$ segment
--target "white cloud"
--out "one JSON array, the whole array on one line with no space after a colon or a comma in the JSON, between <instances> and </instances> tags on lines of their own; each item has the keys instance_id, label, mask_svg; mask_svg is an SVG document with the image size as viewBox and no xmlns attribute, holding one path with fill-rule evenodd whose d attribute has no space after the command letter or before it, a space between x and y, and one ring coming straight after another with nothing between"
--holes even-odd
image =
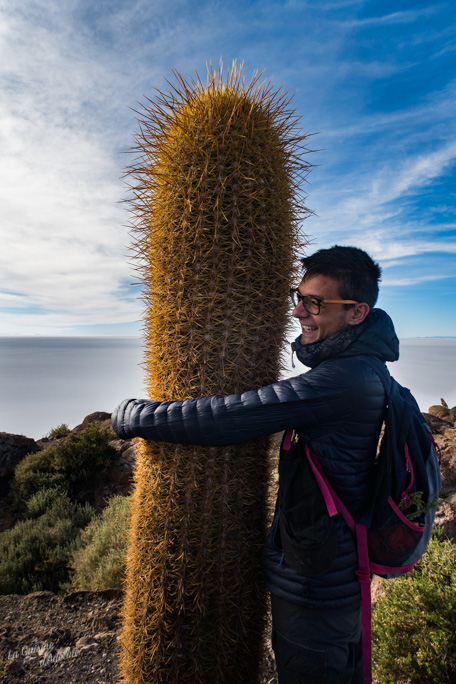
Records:
<instances>
[{"instance_id":1,"label":"white cloud","mask_svg":"<svg viewBox=\"0 0 456 684\"><path fill-rule=\"evenodd\" d=\"M442 175L445 170L456 161L456 141L452 141L439 149L425 155L419 155L404 162L399 172L393 180L387 201L393 200L419 188ZM385 193L385 186L380 190Z\"/></svg>"},{"instance_id":2,"label":"white cloud","mask_svg":"<svg viewBox=\"0 0 456 684\"><path fill-rule=\"evenodd\" d=\"M43 312L33 313L18 317L17 313L2 312L2 320L1 335L22 336L39 335L62 336L74 334L74 330L88 326L88 334L90 334L90 327L105 325L119 326L124 323L139 321L141 317L139 311L136 319L134 308L130 305L121 304L115 312L111 305L106 309L101 306L93 307L84 315L77 313L73 315L68 311Z\"/></svg>"},{"instance_id":3,"label":"white cloud","mask_svg":"<svg viewBox=\"0 0 456 684\"><path fill-rule=\"evenodd\" d=\"M354 19L344 20L340 22L344 27L357 28L363 28L367 26L381 26L416 22L418 18L426 17L437 12L442 5L434 5L436 6L413 10L406 10L394 12L377 16L366 17L359 19Z\"/></svg>"},{"instance_id":4,"label":"white cloud","mask_svg":"<svg viewBox=\"0 0 456 684\"><path fill-rule=\"evenodd\" d=\"M412 277L398 278L384 278L382 281L382 287L403 287L407 286L418 285L425 282L433 282L448 279L454 277L449 275L443 275L433 274L435 275L423 276Z\"/></svg>"},{"instance_id":5,"label":"white cloud","mask_svg":"<svg viewBox=\"0 0 456 684\"><path fill-rule=\"evenodd\" d=\"M405 155L402 161L386 158L378 169L370 165L359 173L352 169L350 177L330 178L330 198L325 193L326 188L322 185L315 192L311 192L310 204L318 216L305 224L304 228L312 235L313 229L322 236L326 244L338 241L353 244L361 244L377 258L384 260L400 258L423 253L455 253L456 247L450 236L429 240L421 234L431 230L427 224L416 218L413 222L405 214L403 203L410 198L418 197L421 190L444 174L456 164L456 141L451 141L425 154L419 153ZM434 233L451 233L452 228L442 220L442 229L437 222L431 227Z\"/></svg>"},{"instance_id":6,"label":"white cloud","mask_svg":"<svg viewBox=\"0 0 456 684\"><path fill-rule=\"evenodd\" d=\"M25 310L40 308L41 313L27 315L26 327L31 330L48 326L63 330L72 325L128 321L137 307L124 292L124 283L134 279L126 257L129 238L124 225L128 219L125 208L118 203L126 192L120 177L123 171L118 149L126 144L126 132L115 140L114 131L105 125L110 116L109 106L117 106L109 96L115 89L115 71L84 33L76 30L68 3L50 3L47 11L38 5L28 5L32 17L17 11L3 16L2 27L3 41L0 50L2 89L9 94L0 107L0 180L2 208L0 268L4 293L0 303L8 309L13 306ZM1 334L13 330L24 323L22 315L2 313Z\"/></svg>"},{"instance_id":7,"label":"white cloud","mask_svg":"<svg viewBox=\"0 0 456 684\"><path fill-rule=\"evenodd\" d=\"M364 136L377 136L379 145L383 141L395 138L398 143L412 141L419 143L427 142L433 134L434 129L438 129L437 137L443 141L447 140L451 126L441 131L441 122L454 120L454 104L456 93L456 84L453 80L438 90L432 90L424 100L407 107L383 111L367 111L353 123L349 122L348 116L339 117L331 121L331 127L323 130L324 138L360 139ZM403 65L393 62L388 66L389 74L403 70ZM351 62L344 67L346 72L351 71ZM407 134L404 139L404 128Z\"/></svg>"}]
</instances>

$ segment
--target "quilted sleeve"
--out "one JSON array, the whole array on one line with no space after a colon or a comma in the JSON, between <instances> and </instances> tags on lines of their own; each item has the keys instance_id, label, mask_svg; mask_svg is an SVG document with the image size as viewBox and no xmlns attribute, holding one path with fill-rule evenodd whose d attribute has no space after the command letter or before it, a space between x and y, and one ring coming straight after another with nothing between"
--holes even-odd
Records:
<instances>
[{"instance_id":1,"label":"quilted sleeve","mask_svg":"<svg viewBox=\"0 0 456 684\"><path fill-rule=\"evenodd\" d=\"M135 437L159 441L208 446L220 446L239 443L299 426L311 426L319 422L331 422L342 417L347 406L346 386L337 380L337 374L317 370L281 381L259 389L231 395L203 397L181 401L158 402L149 400L129 399L122 402L112 414L112 426L118 436L124 439Z\"/></svg>"}]
</instances>

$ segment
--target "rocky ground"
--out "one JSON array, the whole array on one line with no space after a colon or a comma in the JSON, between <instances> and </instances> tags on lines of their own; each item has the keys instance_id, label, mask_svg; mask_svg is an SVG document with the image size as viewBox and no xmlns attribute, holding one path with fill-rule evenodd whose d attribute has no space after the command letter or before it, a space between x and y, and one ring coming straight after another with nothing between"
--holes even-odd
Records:
<instances>
[{"instance_id":1,"label":"rocky ground","mask_svg":"<svg viewBox=\"0 0 456 684\"><path fill-rule=\"evenodd\" d=\"M103 684L118 681L119 623L118 618L122 595L120 590L108 589L100 591L77 592L59 597L49 592L40 592L23 596L0 596L0 682L15 683ZM433 406L425 416L433 431L442 453L442 472L447 496L438 512L438 523L444 526L447 535L456 540L456 446L455 411L444 406ZM119 440L117 444L118 461L104 485L108 492L101 489L96 494L96 500L101 502L107 494L127 493L131 477L131 467L134 457L131 443L123 443ZM266 645L262 672L264 681L272 684L275 680L275 669L271 648ZM100 413L87 417L102 423L107 423L108 415ZM376 584L374 588L374 596L382 589Z\"/></svg>"},{"instance_id":2,"label":"rocky ground","mask_svg":"<svg viewBox=\"0 0 456 684\"><path fill-rule=\"evenodd\" d=\"M74 684L91 683L103 684L117 681L117 654L119 647L117 630L118 624L118 611L122 593L119 589L91 592L78 592L59 597L50 592L39 592L25 596L0 596L0 681L11 683L54 683L61 682Z\"/></svg>"},{"instance_id":3,"label":"rocky ground","mask_svg":"<svg viewBox=\"0 0 456 684\"><path fill-rule=\"evenodd\" d=\"M119 623L118 616L122 595L121 590L108 590L77 592L59 597L50 592L39 592L25 596L0 596L0 682L11 684L33 683L60 684L105 684L118 682ZM264 681L270 683L275 682L275 665L271 649L266 644L263 668Z\"/></svg>"}]
</instances>

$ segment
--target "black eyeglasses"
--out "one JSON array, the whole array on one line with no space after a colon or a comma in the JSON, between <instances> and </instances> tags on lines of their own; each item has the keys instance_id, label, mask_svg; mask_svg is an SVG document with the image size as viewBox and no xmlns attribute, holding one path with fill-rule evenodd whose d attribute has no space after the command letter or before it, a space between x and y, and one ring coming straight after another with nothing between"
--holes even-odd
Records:
<instances>
[{"instance_id":1,"label":"black eyeglasses","mask_svg":"<svg viewBox=\"0 0 456 684\"><path fill-rule=\"evenodd\" d=\"M359 302L352 300L343 300L321 299L314 296L301 294L297 288L290 288L290 297L295 308L301 302L306 311L312 315L316 315L320 314L322 304L349 304L353 305Z\"/></svg>"}]
</instances>

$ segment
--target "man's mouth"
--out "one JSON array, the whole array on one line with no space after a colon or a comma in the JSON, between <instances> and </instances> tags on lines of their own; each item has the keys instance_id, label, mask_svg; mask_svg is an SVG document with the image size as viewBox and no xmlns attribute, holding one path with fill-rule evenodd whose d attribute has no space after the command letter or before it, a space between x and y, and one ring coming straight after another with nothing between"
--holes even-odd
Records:
<instances>
[{"instance_id":1,"label":"man's mouth","mask_svg":"<svg viewBox=\"0 0 456 684\"><path fill-rule=\"evenodd\" d=\"M307 326L301 325L303 332L312 332L317 330L317 327Z\"/></svg>"}]
</instances>

